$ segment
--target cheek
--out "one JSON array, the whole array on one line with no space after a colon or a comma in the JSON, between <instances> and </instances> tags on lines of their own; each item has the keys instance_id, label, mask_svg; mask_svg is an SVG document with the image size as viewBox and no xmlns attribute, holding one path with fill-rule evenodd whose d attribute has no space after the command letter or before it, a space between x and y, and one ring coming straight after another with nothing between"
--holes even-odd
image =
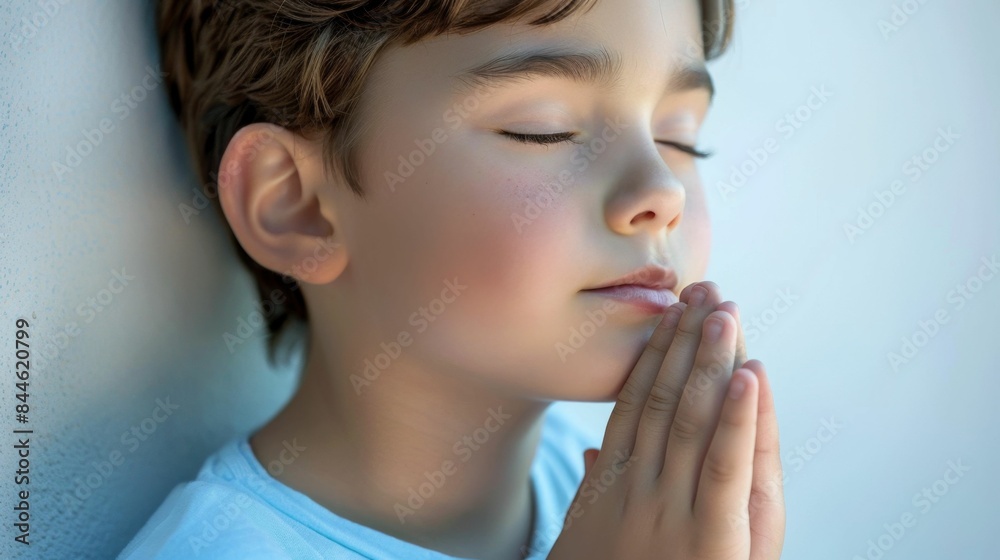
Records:
<instances>
[{"instance_id":1,"label":"cheek","mask_svg":"<svg viewBox=\"0 0 1000 560\"><path fill-rule=\"evenodd\" d=\"M467 288L461 297L426 330L421 350L427 358L446 361L457 371L475 371L491 377L503 376L510 382L529 365L550 364L556 356L554 345L574 319L574 299L582 283L575 248L579 244L580 216L567 188L554 196L545 188L553 179L544 173L527 173L481 167L469 173L457 172L449 176L449 199L457 202L449 213L429 208L423 221L429 233L420 236L424 244L413 249L421 255L412 259L413 275L431 284L443 277L460 279Z\"/></svg>"},{"instance_id":2,"label":"cheek","mask_svg":"<svg viewBox=\"0 0 1000 560\"><path fill-rule=\"evenodd\" d=\"M702 280L707 269L711 250L711 234L710 219L703 190L695 181L693 187L688 189L684 215L676 235L671 238L671 247L673 254L677 256L677 267L682 276L680 286Z\"/></svg>"},{"instance_id":3,"label":"cheek","mask_svg":"<svg viewBox=\"0 0 1000 560\"><path fill-rule=\"evenodd\" d=\"M575 279L567 276L565 261L569 255L566 231L572 231L576 218L567 194L542 206L537 203L538 195L550 179L545 174L518 172L484 166L467 173L455 173L449 177L450 185L456 187L448 197L456 202L450 213L431 214L427 226L435 233L425 249L433 255L434 268L443 273L445 268L462 274L478 289L474 297L470 294L465 311L483 317L494 317L496 327L505 324L523 325L553 311L556 303L564 301Z\"/></svg>"},{"instance_id":4,"label":"cheek","mask_svg":"<svg viewBox=\"0 0 1000 560\"><path fill-rule=\"evenodd\" d=\"M411 327L412 314L440 297L448 282L466 286L427 331L427 341L439 335L442 343L479 345L486 335L515 344L530 324L540 329L559 320L559 309L579 287L580 279L566 270L573 257L567 232L578 230L568 187L554 197L543 187L555 184L556 178L545 172L528 172L492 159L480 149L475 156L450 143L439 146L438 151L392 192L385 187L368 201L353 205L350 221L354 234L356 284L366 294L365 301L377 307L383 325ZM377 170L393 160L391 150L372 158L365 184L386 185ZM488 323L488 328L470 328Z\"/></svg>"}]
</instances>

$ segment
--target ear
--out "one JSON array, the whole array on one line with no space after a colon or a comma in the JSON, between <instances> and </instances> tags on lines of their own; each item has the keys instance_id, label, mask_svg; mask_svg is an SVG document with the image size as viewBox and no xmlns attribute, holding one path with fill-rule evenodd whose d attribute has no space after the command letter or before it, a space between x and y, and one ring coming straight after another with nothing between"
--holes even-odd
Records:
<instances>
[{"instance_id":1,"label":"ear","mask_svg":"<svg viewBox=\"0 0 1000 560\"><path fill-rule=\"evenodd\" d=\"M337 278L347 265L347 256L341 233L336 226L334 209L330 207L333 197L323 196L321 190L330 186L311 170L322 167L320 143L310 141L281 127L265 123L255 123L240 129L229 143L221 160L218 184L220 201L226 218L239 243L249 256L266 268L311 284L326 284Z\"/></svg>"}]
</instances>

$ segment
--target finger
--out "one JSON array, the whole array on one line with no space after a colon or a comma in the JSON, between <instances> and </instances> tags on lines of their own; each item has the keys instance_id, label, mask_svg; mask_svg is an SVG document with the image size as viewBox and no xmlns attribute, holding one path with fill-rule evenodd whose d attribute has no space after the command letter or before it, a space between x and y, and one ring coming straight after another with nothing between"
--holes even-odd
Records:
<instances>
[{"instance_id":1,"label":"finger","mask_svg":"<svg viewBox=\"0 0 1000 560\"><path fill-rule=\"evenodd\" d=\"M780 457L778 424L771 389L764 364L758 360L749 360L745 367L755 373L759 384L758 399L757 426L752 483L749 506L749 519L751 535L751 549L750 560L770 560L779 557L783 546L786 519L783 487L784 479Z\"/></svg>"},{"instance_id":2,"label":"finger","mask_svg":"<svg viewBox=\"0 0 1000 560\"><path fill-rule=\"evenodd\" d=\"M669 430L695 361L702 334L702 326L707 316L712 313L720 301L718 286L711 282L703 282L690 291L688 304L678 324L671 344L648 393L636 433L635 454L639 459L636 467L638 476L645 476L651 481L661 474Z\"/></svg>"},{"instance_id":3,"label":"finger","mask_svg":"<svg viewBox=\"0 0 1000 560\"><path fill-rule=\"evenodd\" d=\"M576 494L571 502L566 514L564 517L564 526L569 519L571 513L573 513L577 501L585 485L589 479L592 472L593 466L596 461L599 452L600 451L592 448L588 448L583 452L584 468L584 472L580 485L577 490Z\"/></svg>"},{"instance_id":4,"label":"finger","mask_svg":"<svg viewBox=\"0 0 1000 560\"><path fill-rule=\"evenodd\" d=\"M679 301L688 302L688 298L691 290L696 286L702 284L701 282L695 282L687 285L679 294Z\"/></svg>"},{"instance_id":5,"label":"finger","mask_svg":"<svg viewBox=\"0 0 1000 560\"><path fill-rule=\"evenodd\" d=\"M716 430L726 391L732 372L737 330L734 317L724 311L715 311L709 315L693 369L685 388L667 439L664 468L660 478L662 487L671 496L672 506L678 512L691 513L704 460ZM721 329L713 341L710 326L716 322Z\"/></svg>"},{"instance_id":6,"label":"finger","mask_svg":"<svg viewBox=\"0 0 1000 560\"><path fill-rule=\"evenodd\" d=\"M751 370L739 367L734 373L725 397L717 428L701 470L693 512L695 519L704 524L707 534L730 535L748 535L749 531L746 521L752 477L756 431L758 388L757 378ZM743 389L734 400L733 393L742 385Z\"/></svg>"},{"instance_id":7,"label":"finger","mask_svg":"<svg viewBox=\"0 0 1000 560\"><path fill-rule=\"evenodd\" d=\"M594 464L599 453L599 450L591 448L584 452L585 473L589 474Z\"/></svg>"},{"instance_id":8,"label":"finger","mask_svg":"<svg viewBox=\"0 0 1000 560\"><path fill-rule=\"evenodd\" d=\"M720 304L716 309L725 311L729 313L735 318L737 327L737 336L736 351L734 363L734 368L743 367L747 360L747 356L744 332L742 326L739 308L733 301L727 301Z\"/></svg>"},{"instance_id":9,"label":"finger","mask_svg":"<svg viewBox=\"0 0 1000 560\"><path fill-rule=\"evenodd\" d=\"M619 450L625 458L631 456L635 444L636 434L641 414L648 394L667 351L672 342L676 328L686 304L678 302L669 307L648 341L646 346L618 395L606 429L601 449L616 455Z\"/></svg>"}]
</instances>

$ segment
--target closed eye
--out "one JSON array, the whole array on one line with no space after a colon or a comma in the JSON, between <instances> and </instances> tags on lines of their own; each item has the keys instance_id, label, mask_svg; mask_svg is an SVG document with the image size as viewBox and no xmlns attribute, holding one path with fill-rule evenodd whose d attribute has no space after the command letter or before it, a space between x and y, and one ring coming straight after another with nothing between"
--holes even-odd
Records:
<instances>
[{"instance_id":1,"label":"closed eye","mask_svg":"<svg viewBox=\"0 0 1000 560\"><path fill-rule=\"evenodd\" d=\"M697 158L708 158L712 156L714 152L708 151L702 151L690 145L668 141L656 141L662 144L673 147L681 151L689 154Z\"/></svg>"},{"instance_id":2,"label":"closed eye","mask_svg":"<svg viewBox=\"0 0 1000 560\"><path fill-rule=\"evenodd\" d=\"M583 144L585 143L574 139L578 134L571 132L565 132L535 135L533 134L525 134L507 131L498 131L503 135L522 143L547 145L565 142L571 142L575 144ZM674 148L697 158L706 158L711 157L713 153L700 150L692 146L681 143L669 141L658 141L657 142Z\"/></svg>"},{"instance_id":3,"label":"closed eye","mask_svg":"<svg viewBox=\"0 0 1000 560\"><path fill-rule=\"evenodd\" d=\"M538 135L517 133L506 131L498 131L503 135L507 136L516 141L524 143L539 144L545 145L552 144L556 144L568 141L577 144L582 144L584 142L573 140L577 133L565 132L545 134Z\"/></svg>"}]
</instances>

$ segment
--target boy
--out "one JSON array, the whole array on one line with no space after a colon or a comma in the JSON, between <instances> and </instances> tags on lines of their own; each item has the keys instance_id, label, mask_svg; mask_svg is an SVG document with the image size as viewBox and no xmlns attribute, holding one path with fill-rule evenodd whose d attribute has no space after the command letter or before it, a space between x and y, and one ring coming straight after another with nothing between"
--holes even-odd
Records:
<instances>
[{"instance_id":1,"label":"boy","mask_svg":"<svg viewBox=\"0 0 1000 560\"><path fill-rule=\"evenodd\" d=\"M196 481L177 487L123 552L121 558L632 558L778 559L785 530L777 431L763 364L746 358L735 304L721 301L717 285L699 281L707 266L710 234L694 144L714 92L703 62L721 53L730 35L732 1L661 0L383 1L244 0L224 2L161 0L159 26L172 99L203 181L219 180L219 205L262 296L278 310L268 318L273 343L306 324L306 360L298 392L278 415L254 434L233 440L206 461ZM618 401L601 444L547 408L555 400Z\"/></svg>"}]
</instances>

